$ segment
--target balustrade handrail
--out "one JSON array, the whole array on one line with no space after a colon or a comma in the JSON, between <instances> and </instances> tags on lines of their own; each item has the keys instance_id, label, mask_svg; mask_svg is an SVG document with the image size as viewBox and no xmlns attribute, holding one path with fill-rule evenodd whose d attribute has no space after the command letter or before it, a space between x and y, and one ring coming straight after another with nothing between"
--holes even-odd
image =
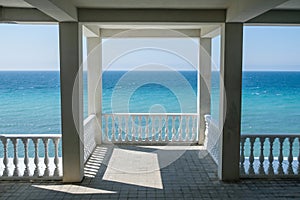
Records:
<instances>
[{"instance_id":1,"label":"balustrade handrail","mask_svg":"<svg viewBox=\"0 0 300 200\"><path fill-rule=\"evenodd\" d=\"M90 114L89 116L84 119L84 126L88 124L91 120L92 120L97 116L94 114Z\"/></svg>"},{"instance_id":2,"label":"balustrade handrail","mask_svg":"<svg viewBox=\"0 0 300 200\"><path fill-rule=\"evenodd\" d=\"M61 138L61 134L0 134L0 138L13 138L17 139L28 138L28 139L33 138L37 138L41 139L46 138L50 139L55 138Z\"/></svg>"},{"instance_id":3,"label":"balustrade handrail","mask_svg":"<svg viewBox=\"0 0 300 200\"><path fill-rule=\"evenodd\" d=\"M261 133L257 134L241 134L241 138L248 138L252 137L250 138L257 137L255 138L261 137L259 138L265 137L263 138L270 137L281 138L285 137L283 138L290 137L299 137L300 135L300 133Z\"/></svg>"},{"instance_id":4,"label":"balustrade handrail","mask_svg":"<svg viewBox=\"0 0 300 200\"><path fill-rule=\"evenodd\" d=\"M117 115L130 116L196 116L200 114L197 113L104 113L101 115L108 115L110 116L114 115L119 116Z\"/></svg>"}]
</instances>

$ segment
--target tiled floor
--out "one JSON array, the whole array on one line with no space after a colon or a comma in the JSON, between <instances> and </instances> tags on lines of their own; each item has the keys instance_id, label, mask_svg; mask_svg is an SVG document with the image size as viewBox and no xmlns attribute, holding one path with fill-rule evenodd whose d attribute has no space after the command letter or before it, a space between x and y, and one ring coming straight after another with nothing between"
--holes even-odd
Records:
<instances>
[{"instance_id":1,"label":"tiled floor","mask_svg":"<svg viewBox=\"0 0 300 200\"><path fill-rule=\"evenodd\" d=\"M57 182L0 182L0 199L147 199L242 199L300 199L300 180L242 180L238 182L226 183L218 181L216 172L217 167L207 152L199 147L195 146L184 147L180 146L168 146L164 147L158 146L102 146L96 148L94 153L90 158L86 166L85 171L86 178L79 184L64 184Z\"/></svg>"}]
</instances>

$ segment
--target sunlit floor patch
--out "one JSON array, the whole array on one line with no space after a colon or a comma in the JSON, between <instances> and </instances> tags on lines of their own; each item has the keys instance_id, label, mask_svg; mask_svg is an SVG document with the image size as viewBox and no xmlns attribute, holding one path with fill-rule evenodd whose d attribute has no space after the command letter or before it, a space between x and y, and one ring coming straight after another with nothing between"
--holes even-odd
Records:
<instances>
[{"instance_id":1,"label":"sunlit floor patch","mask_svg":"<svg viewBox=\"0 0 300 200\"><path fill-rule=\"evenodd\" d=\"M106 171L103 177L103 180L118 182L128 184L136 185L144 187L148 187L160 189L163 189L163 187L157 154L156 153L127 150L125 149L114 148L113 152L111 157Z\"/></svg>"},{"instance_id":2,"label":"sunlit floor patch","mask_svg":"<svg viewBox=\"0 0 300 200\"><path fill-rule=\"evenodd\" d=\"M103 189L98 189L87 187L75 185L32 185L33 187L43 189L55 191L67 193L74 194L110 194L117 193L113 191L101 190Z\"/></svg>"}]
</instances>

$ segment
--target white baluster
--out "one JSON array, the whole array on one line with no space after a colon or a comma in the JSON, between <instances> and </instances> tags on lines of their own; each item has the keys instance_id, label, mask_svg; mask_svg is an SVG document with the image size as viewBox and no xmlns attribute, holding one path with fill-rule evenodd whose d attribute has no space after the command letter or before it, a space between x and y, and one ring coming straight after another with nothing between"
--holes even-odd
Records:
<instances>
[{"instance_id":1,"label":"white baluster","mask_svg":"<svg viewBox=\"0 0 300 200\"><path fill-rule=\"evenodd\" d=\"M283 161L283 145L284 139L283 137L279 137L278 139L279 143L279 154L278 159L279 163L278 170L278 174L284 174L282 163Z\"/></svg>"},{"instance_id":2,"label":"white baluster","mask_svg":"<svg viewBox=\"0 0 300 200\"><path fill-rule=\"evenodd\" d=\"M35 152L35 156L34 161L35 165L34 176L39 176L40 171L39 170L39 160L38 149L38 145L39 139L38 138L34 138L32 139L34 143Z\"/></svg>"},{"instance_id":3,"label":"white baluster","mask_svg":"<svg viewBox=\"0 0 300 200\"><path fill-rule=\"evenodd\" d=\"M165 136L163 140L166 142L168 141L168 131L169 133L168 126L169 126L168 119L169 119L167 115L165 117Z\"/></svg>"},{"instance_id":4,"label":"white baluster","mask_svg":"<svg viewBox=\"0 0 300 200\"><path fill-rule=\"evenodd\" d=\"M293 143L294 139L293 137L289 137L288 142L289 140L289 149L288 164L289 162L288 167L288 171L287 169L288 174L293 174L293 165L292 167L293 159L293 151L292 153L293 149Z\"/></svg>"},{"instance_id":5,"label":"white baluster","mask_svg":"<svg viewBox=\"0 0 300 200\"><path fill-rule=\"evenodd\" d=\"M249 174L255 174L254 169L254 164L253 166L254 160L254 143L256 138L252 137L249 138L250 144L250 153L249 160L250 164L249 169Z\"/></svg>"},{"instance_id":6,"label":"white baluster","mask_svg":"<svg viewBox=\"0 0 300 200\"><path fill-rule=\"evenodd\" d=\"M48 144L49 140L50 139L46 138L41 139L43 140L44 146L44 151L45 155L44 160L45 167L44 176L48 177L49 175L49 161L48 148Z\"/></svg>"},{"instance_id":7,"label":"white baluster","mask_svg":"<svg viewBox=\"0 0 300 200\"><path fill-rule=\"evenodd\" d=\"M191 141L194 142L196 138L196 119L197 121L196 116L192 116L192 132Z\"/></svg>"},{"instance_id":8,"label":"white baluster","mask_svg":"<svg viewBox=\"0 0 300 200\"><path fill-rule=\"evenodd\" d=\"M172 128L171 132L172 130L172 135L171 140L172 142L176 140L175 131L175 121L176 117L174 116L172 116Z\"/></svg>"},{"instance_id":9,"label":"white baluster","mask_svg":"<svg viewBox=\"0 0 300 200\"><path fill-rule=\"evenodd\" d=\"M151 137L152 135L151 142L155 142L156 141L155 136L156 131L155 128L155 116L152 116L151 121L152 119L152 126L151 133L152 131Z\"/></svg>"},{"instance_id":10,"label":"white baluster","mask_svg":"<svg viewBox=\"0 0 300 200\"><path fill-rule=\"evenodd\" d=\"M260 173L258 174L265 174L264 169L264 164L263 166L264 162L264 152L263 154L264 148L264 144L265 138L263 137L261 137L259 138L260 142L260 153L259 160L260 164L258 172Z\"/></svg>"},{"instance_id":11,"label":"white baluster","mask_svg":"<svg viewBox=\"0 0 300 200\"><path fill-rule=\"evenodd\" d=\"M268 175L273 175L274 173L273 163L274 159L273 154L273 146L274 138L272 137L269 138L270 146L270 152L269 157L268 161L269 160Z\"/></svg>"},{"instance_id":12,"label":"white baluster","mask_svg":"<svg viewBox=\"0 0 300 200\"><path fill-rule=\"evenodd\" d=\"M189 116L185 116L186 120L186 127L185 132L186 132L184 141L188 141L189 139L189 133L190 135L189 131L190 133L189 124L189 118L190 120Z\"/></svg>"},{"instance_id":13,"label":"white baluster","mask_svg":"<svg viewBox=\"0 0 300 200\"><path fill-rule=\"evenodd\" d=\"M8 168L8 147L7 149L8 144L8 140L5 138L1 138L1 140L3 144L4 156L3 160L4 168L3 175L1 176L8 176L9 173Z\"/></svg>"},{"instance_id":14,"label":"white baluster","mask_svg":"<svg viewBox=\"0 0 300 200\"><path fill-rule=\"evenodd\" d=\"M60 140L59 138L54 138L53 140L55 152L54 163L55 165L54 176L59 176L59 165L58 150L59 139Z\"/></svg>"},{"instance_id":15,"label":"white baluster","mask_svg":"<svg viewBox=\"0 0 300 200\"><path fill-rule=\"evenodd\" d=\"M136 140L135 131L136 133L135 126L135 117L133 114L131 117L131 125L132 127L131 128L132 142L135 142Z\"/></svg>"},{"instance_id":16,"label":"white baluster","mask_svg":"<svg viewBox=\"0 0 300 200\"><path fill-rule=\"evenodd\" d=\"M138 141L141 142L142 142L142 123L141 125L142 120L142 116L140 114L138 117Z\"/></svg>"},{"instance_id":17,"label":"white baluster","mask_svg":"<svg viewBox=\"0 0 300 200\"><path fill-rule=\"evenodd\" d=\"M120 116L122 115L118 116L118 135L117 140L118 142L122 142L122 116Z\"/></svg>"},{"instance_id":18,"label":"white baluster","mask_svg":"<svg viewBox=\"0 0 300 200\"><path fill-rule=\"evenodd\" d=\"M113 114L111 118L112 120L111 135L112 135L111 140L112 143L115 143L116 139L115 138L115 123L114 116Z\"/></svg>"},{"instance_id":19,"label":"white baluster","mask_svg":"<svg viewBox=\"0 0 300 200\"><path fill-rule=\"evenodd\" d=\"M29 163L28 148L28 138L23 138L22 140L24 147L24 155L25 153L24 158L24 162L25 168L23 177L24 176L29 176Z\"/></svg>"},{"instance_id":20,"label":"white baluster","mask_svg":"<svg viewBox=\"0 0 300 200\"><path fill-rule=\"evenodd\" d=\"M245 144L245 140L246 140L243 136L241 139L241 143L240 147L241 145L240 149L241 148L240 163L240 168L241 174L245 174L244 161L245 163L245 156L244 152L245 148L244 146Z\"/></svg>"},{"instance_id":21,"label":"white baluster","mask_svg":"<svg viewBox=\"0 0 300 200\"><path fill-rule=\"evenodd\" d=\"M13 144L14 152L13 164L14 162L14 169L13 176L19 176L19 172L18 159L18 139L15 138L11 139L11 140Z\"/></svg>"},{"instance_id":22,"label":"white baluster","mask_svg":"<svg viewBox=\"0 0 300 200\"><path fill-rule=\"evenodd\" d=\"M179 116L179 121L178 134L178 141L182 141L182 115Z\"/></svg>"},{"instance_id":23,"label":"white baluster","mask_svg":"<svg viewBox=\"0 0 300 200\"><path fill-rule=\"evenodd\" d=\"M127 143L129 141L128 136L128 131L129 133L128 128L128 124L129 122L128 118L129 118L127 114L125 117L125 142Z\"/></svg>"},{"instance_id":24,"label":"white baluster","mask_svg":"<svg viewBox=\"0 0 300 200\"><path fill-rule=\"evenodd\" d=\"M108 115L104 115L105 119L105 134L106 132L104 140L107 141L109 141L109 125L108 127L109 121L109 116Z\"/></svg>"},{"instance_id":25,"label":"white baluster","mask_svg":"<svg viewBox=\"0 0 300 200\"><path fill-rule=\"evenodd\" d=\"M159 117L159 121L158 134L159 134L158 137L158 141L161 142L162 142L162 116L161 115L157 116Z\"/></svg>"},{"instance_id":26,"label":"white baluster","mask_svg":"<svg viewBox=\"0 0 300 200\"><path fill-rule=\"evenodd\" d=\"M147 114L145 117L145 141L148 142L149 142L149 117Z\"/></svg>"}]
</instances>

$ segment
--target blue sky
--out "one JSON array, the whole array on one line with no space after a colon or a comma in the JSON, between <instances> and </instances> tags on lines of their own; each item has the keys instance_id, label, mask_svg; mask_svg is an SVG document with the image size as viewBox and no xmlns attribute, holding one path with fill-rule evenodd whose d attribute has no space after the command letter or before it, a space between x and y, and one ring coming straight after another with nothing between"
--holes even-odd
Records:
<instances>
[{"instance_id":1,"label":"blue sky","mask_svg":"<svg viewBox=\"0 0 300 200\"><path fill-rule=\"evenodd\" d=\"M1 43L0 52L0 70L59 70L59 64L58 29L57 25L22 25L0 24L0 45Z\"/></svg>"},{"instance_id":2,"label":"blue sky","mask_svg":"<svg viewBox=\"0 0 300 200\"><path fill-rule=\"evenodd\" d=\"M58 30L58 25L22 25L0 24L0 70L59 70L59 65ZM243 53L244 57L243 62L244 70L277 70L300 71L300 27L287 26L281 27L246 26L244 33L244 49ZM150 62L151 60L168 65L173 65L178 68L187 69L191 69L185 61L171 54L164 52L157 52L150 49L131 54L119 60L114 63L116 69L127 68L133 65L137 65L146 60ZM166 45L177 45L187 52L194 52L189 49L194 48L188 45L184 45L184 41L178 41L170 39L166 41L161 40L156 42ZM216 65L219 66L219 43L220 37L213 39L212 57ZM106 50L106 54L116 51L117 47L111 42L106 41L107 45ZM119 45L127 46L134 41L119 41ZM142 41L142 43L147 43L147 41Z\"/></svg>"}]
</instances>

